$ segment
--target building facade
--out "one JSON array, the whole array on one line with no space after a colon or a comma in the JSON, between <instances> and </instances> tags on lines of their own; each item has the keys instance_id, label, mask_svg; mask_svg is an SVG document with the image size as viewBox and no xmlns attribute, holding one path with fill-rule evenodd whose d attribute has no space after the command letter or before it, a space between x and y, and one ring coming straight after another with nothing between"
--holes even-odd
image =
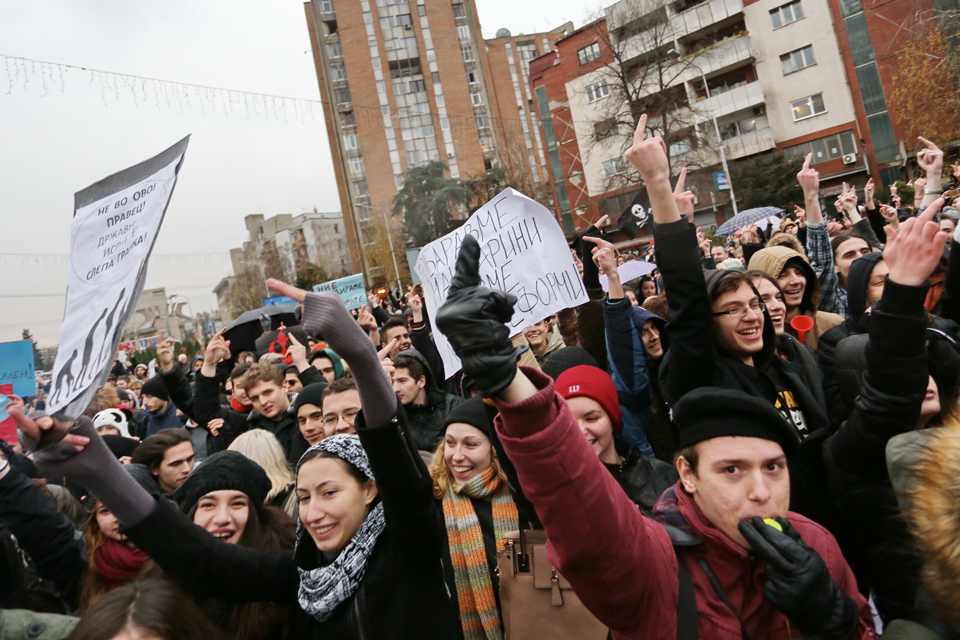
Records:
<instances>
[{"instance_id":1,"label":"building facade","mask_svg":"<svg viewBox=\"0 0 960 640\"><path fill-rule=\"evenodd\" d=\"M722 175L733 161L776 150L796 155L813 152L825 195L840 189L843 182L866 183L871 166L846 74L845 62L829 0L679 0L622 0L606 8L603 17L556 40L554 50L532 62L531 84L537 97L545 148L552 159L552 181L561 214L563 203L568 202L578 231L607 214L614 223L622 212L645 202L637 173L622 158L633 137L633 104L669 105L658 112L652 107L651 121L666 139L674 174L689 166L687 184L698 196L695 222L706 227L717 225L733 213L733 205Z\"/></svg>"},{"instance_id":2,"label":"building facade","mask_svg":"<svg viewBox=\"0 0 960 640\"><path fill-rule=\"evenodd\" d=\"M447 165L452 178L477 176L497 163L503 163L513 171L514 183L543 188L546 157L532 106L532 94L528 79L529 61L549 50L552 39L567 27L551 33L513 37L503 29L493 41L482 38L475 4L469 0L314 0L304 4L330 143L354 272L363 270L369 283L387 281L392 268L371 263L364 247L376 243L379 220L398 231L402 222L391 215L392 203L409 169L436 159ZM403 247L398 244L393 249L402 255Z\"/></svg>"}]
</instances>

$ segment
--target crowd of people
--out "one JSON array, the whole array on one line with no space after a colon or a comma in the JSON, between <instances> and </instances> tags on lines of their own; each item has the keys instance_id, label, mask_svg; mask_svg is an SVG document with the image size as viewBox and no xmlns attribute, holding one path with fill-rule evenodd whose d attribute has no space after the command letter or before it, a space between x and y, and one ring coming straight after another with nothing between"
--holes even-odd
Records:
<instances>
[{"instance_id":1,"label":"crowd of people","mask_svg":"<svg viewBox=\"0 0 960 640\"><path fill-rule=\"evenodd\" d=\"M590 300L509 335L515 297L483 286L479 273L482 249L471 235L464 238L450 291L434 319L463 364L453 376L445 370L419 290L412 286L402 299L370 292L368 305L350 312L333 293L310 293L271 279L268 287L301 303L300 340L288 330L283 351L234 353L222 330L191 358L166 337L148 364L118 362L82 417L72 422L44 414L42 399L12 398L6 408L18 423L18 443L0 445L0 635L12 637L98 639L143 638L391 638L497 640L571 613L572 594L603 639L697 638L948 639L960 635L960 491L960 421L955 418L960 387L960 248L956 194L943 193L943 151L922 138L914 203L878 204L872 181L859 193L844 185L834 221L821 210L819 176L809 156L797 176L805 201L781 220L739 229L729 240L707 236L693 224L694 195L672 178L664 140L646 136L644 115L626 157L640 173L650 198L655 249L621 255L594 225L571 245ZM527 572L546 563L544 609L503 586L504 575ZM623 283L620 266L635 259L653 263L648 274ZM527 554L523 532L548 539L544 549ZM555 637L578 638L572 619Z\"/></svg>"}]
</instances>

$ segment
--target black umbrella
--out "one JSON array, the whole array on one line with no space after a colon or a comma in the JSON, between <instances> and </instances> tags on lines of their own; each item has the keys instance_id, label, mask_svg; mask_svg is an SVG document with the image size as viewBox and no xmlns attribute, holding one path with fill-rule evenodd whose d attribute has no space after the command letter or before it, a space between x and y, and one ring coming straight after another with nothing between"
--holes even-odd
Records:
<instances>
[{"instance_id":1,"label":"black umbrella","mask_svg":"<svg viewBox=\"0 0 960 640\"><path fill-rule=\"evenodd\" d=\"M230 341L230 347L231 353L234 357L242 351L257 352L256 341L264 332L279 329L281 323L288 327L301 324L295 313L299 305L268 305L259 309L245 312L228 325L223 335L225 339Z\"/></svg>"}]
</instances>

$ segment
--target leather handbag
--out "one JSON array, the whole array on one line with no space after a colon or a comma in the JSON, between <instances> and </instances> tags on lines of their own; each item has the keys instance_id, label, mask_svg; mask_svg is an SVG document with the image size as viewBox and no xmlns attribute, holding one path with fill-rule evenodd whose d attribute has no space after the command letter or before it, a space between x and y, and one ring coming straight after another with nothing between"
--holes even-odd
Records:
<instances>
[{"instance_id":1,"label":"leather handbag","mask_svg":"<svg viewBox=\"0 0 960 640\"><path fill-rule=\"evenodd\" d=\"M546 532L522 529L518 532L505 533L505 548L498 552L499 595L506 640L606 640L609 630L587 610L569 584L547 559L546 548Z\"/></svg>"}]
</instances>

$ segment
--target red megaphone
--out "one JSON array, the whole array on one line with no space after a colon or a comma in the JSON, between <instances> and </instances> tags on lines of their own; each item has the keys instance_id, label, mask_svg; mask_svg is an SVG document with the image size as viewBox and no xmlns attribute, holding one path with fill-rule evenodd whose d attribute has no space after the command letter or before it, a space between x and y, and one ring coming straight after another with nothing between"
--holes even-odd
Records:
<instances>
[{"instance_id":1,"label":"red megaphone","mask_svg":"<svg viewBox=\"0 0 960 640\"><path fill-rule=\"evenodd\" d=\"M797 331L799 340L801 344L805 344L805 334L814 327L814 323L813 319L805 315L798 315L791 320L790 325L793 329Z\"/></svg>"}]
</instances>

